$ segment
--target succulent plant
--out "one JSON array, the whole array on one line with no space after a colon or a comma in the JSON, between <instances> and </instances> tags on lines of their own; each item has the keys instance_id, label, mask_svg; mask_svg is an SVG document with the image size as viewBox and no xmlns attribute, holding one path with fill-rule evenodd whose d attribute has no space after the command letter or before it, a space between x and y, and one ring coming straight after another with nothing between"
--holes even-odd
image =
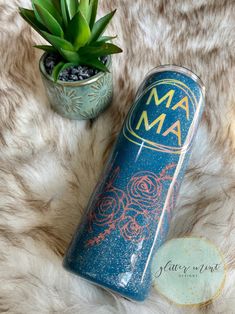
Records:
<instances>
[{"instance_id":1,"label":"succulent plant","mask_svg":"<svg viewBox=\"0 0 235 314\"><path fill-rule=\"evenodd\" d=\"M98 0L32 0L32 10L24 8L19 8L21 16L44 38L52 45L37 45L36 47L50 53L56 53L61 56L61 60L54 68L52 74L55 81L58 79L60 72L71 66L80 65L85 65L90 66L104 72L109 71L105 64L101 62L100 57L122 52L120 48L109 42L116 37L103 36L104 31L114 15L116 11L115 10L96 21L98 4Z\"/></svg>"}]
</instances>

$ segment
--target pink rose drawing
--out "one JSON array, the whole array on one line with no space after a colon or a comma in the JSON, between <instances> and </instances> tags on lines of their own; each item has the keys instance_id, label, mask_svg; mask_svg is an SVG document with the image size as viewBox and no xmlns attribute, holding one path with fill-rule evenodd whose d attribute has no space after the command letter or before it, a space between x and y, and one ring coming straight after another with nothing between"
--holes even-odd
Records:
<instances>
[{"instance_id":1,"label":"pink rose drawing","mask_svg":"<svg viewBox=\"0 0 235 314\"><path fill-rule=\"evenodd\" d=\"M122 190L114 187L120 168L117 168L113 173L108 183L104 192L95 197L94 205L88 214L88 232L98 232L93 238L87 241L87 245L91 246L99 244L111 234L114 230L119 230L121 235L126 241L130 241L134 243L139 243L148 239L150 235L150 231L154 225L159 222L159 219L162 214L164 204L163 193L172 181L174 175L169 173L175 170L175 164L168 164L157 176L154 172L146 171L138 172L131 177L126 187ZM167 201L164 219L170 220L172 210L175 204L175 189L177 189L177 182L175 182L172 193Z\"/></svg>"},{"instance_id":2,"label":"pink rose drawing","mask_svg":"<svg viewBox=\"0 0 235 314\"><path fill-rule=\"evenodd\" d=\"M150 232L149 227L149 223L150 223L149 219L144 213L136 211L137 210L127 209L124 216L123 216L118 225L121 234L124 239L131 242L138 243L147 239L148 239Z\"/></svg>"},{"instance_id":3,"label":"pink rose drawing","mask_svg":"<svg viewBox=\"0 0 235 314\"><path fill-rule=\"evenodd\" d=\"M160 178L157 177L154 173L146 171L147 172L140 172L134 175L130 180L127 187L129 197L130 197L132 202L138 204L141 208L150 210L154 210L158 205L158 202L162 192L162 184Z\"/></svg>"},{"instance_id":4,"label":"pink rose drawing","mask_svg":"<svg viewBox=\"0 0 235 314\"><path fill-rule=\"evenodd\" d=\"M99 226L104 226L112 224L115 224L116 221L119 220L123 213L125 207L127 203L127 199L126 194L122 191L118 189L111 187L110 189L101 194L97 196L97 200L92 211L89 213L88 217L90 224L90 228L92 224Z\"/></svg>"}]
</instances>

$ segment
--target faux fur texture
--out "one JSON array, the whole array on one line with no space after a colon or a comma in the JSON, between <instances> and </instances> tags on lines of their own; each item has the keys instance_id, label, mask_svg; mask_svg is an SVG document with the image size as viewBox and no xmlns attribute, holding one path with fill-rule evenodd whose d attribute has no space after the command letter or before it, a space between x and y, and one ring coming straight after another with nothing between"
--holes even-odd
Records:
<instances>
[{"instance_id":1,"label":"faux fur texture","mask_svg":"<svg viewBox=\"0 0 235 314\"><path fill-rule=\"evenodd\" d=\"M91 314L132 313L235 313L235 217L234 213L235 199L235 66L235 0L118 0L102 1L100 14L115 8L119 8L109 32L118 34L118 44L124 49L124 53L113 58L115 93L111 108L92 123L71 121L62 118L51 110L43 89L38 69L39 52L32 48L33 44L43 41L19 16L17 6L29 6L29 0L0 0L0 148L0 313L28 314L41 313ZM226 257L228 272L224 289L220 297L207 307L199 308L184 308L175 306L153 291L149 299L141 304L136 304L110 294L66 272L61 265L63 255L100 173L125 116L132 102L136 90L147 71L156 66L170 63L184 65L197 73L205 83L207 91L207 105L197 138L190 164L181 191L170 237L175 237L191 233L208 237L223 251Z\"/></svg>"}]
</instances>

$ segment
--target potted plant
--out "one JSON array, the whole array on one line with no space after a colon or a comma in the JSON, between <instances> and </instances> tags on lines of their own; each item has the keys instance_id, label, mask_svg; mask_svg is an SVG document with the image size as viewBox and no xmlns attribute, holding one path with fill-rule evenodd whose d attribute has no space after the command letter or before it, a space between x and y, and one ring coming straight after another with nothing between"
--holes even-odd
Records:
<instances>
[{"instance_id":1,"label":"potted plant","mask_svg":"<svg viewBox=\"0 0 235 314\"><path fill-rule=\"evenodd\" d=\"M102 111L106 108L111 101L113 87L112 83L111 64L111 54L121 53L123 51L111 42L115 37L103 36L105 29L114 15L116 10L96 21L98 4L98 0L32 0L32 10L20 8L20 14L40 35L51 44L34 46L45 51L39 62L40 71L51 104L54 110L64 117L72 119L90 119L94 118Z\"/></svg>"}]
</instances>

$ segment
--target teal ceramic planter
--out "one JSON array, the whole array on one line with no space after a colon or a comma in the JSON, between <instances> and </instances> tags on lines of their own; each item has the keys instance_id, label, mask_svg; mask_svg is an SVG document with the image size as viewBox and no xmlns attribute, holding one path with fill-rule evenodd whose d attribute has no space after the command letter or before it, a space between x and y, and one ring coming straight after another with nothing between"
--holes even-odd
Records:
<instances>
[{"instance_id":1,"label":"teal ceramic planter","mask_svg":"<svg viewBox=\"0 0 235 314\"><path fill-rule=\"evenodd\" d=\"M111 102L113 93L113 82L112 73L106 73L100 72L96 75L86 80L75 82L68 82L60 81L54 82L52 77L46 72L44 65L45 54L41 57L39 65L43 81L51 106L57 113L66 118L77 120L83 120L92 119L98 116L101 112L105 110ZM111 70L111 58L109 55L107 63L107 67Z\"/></svg>"}]
</instances>

